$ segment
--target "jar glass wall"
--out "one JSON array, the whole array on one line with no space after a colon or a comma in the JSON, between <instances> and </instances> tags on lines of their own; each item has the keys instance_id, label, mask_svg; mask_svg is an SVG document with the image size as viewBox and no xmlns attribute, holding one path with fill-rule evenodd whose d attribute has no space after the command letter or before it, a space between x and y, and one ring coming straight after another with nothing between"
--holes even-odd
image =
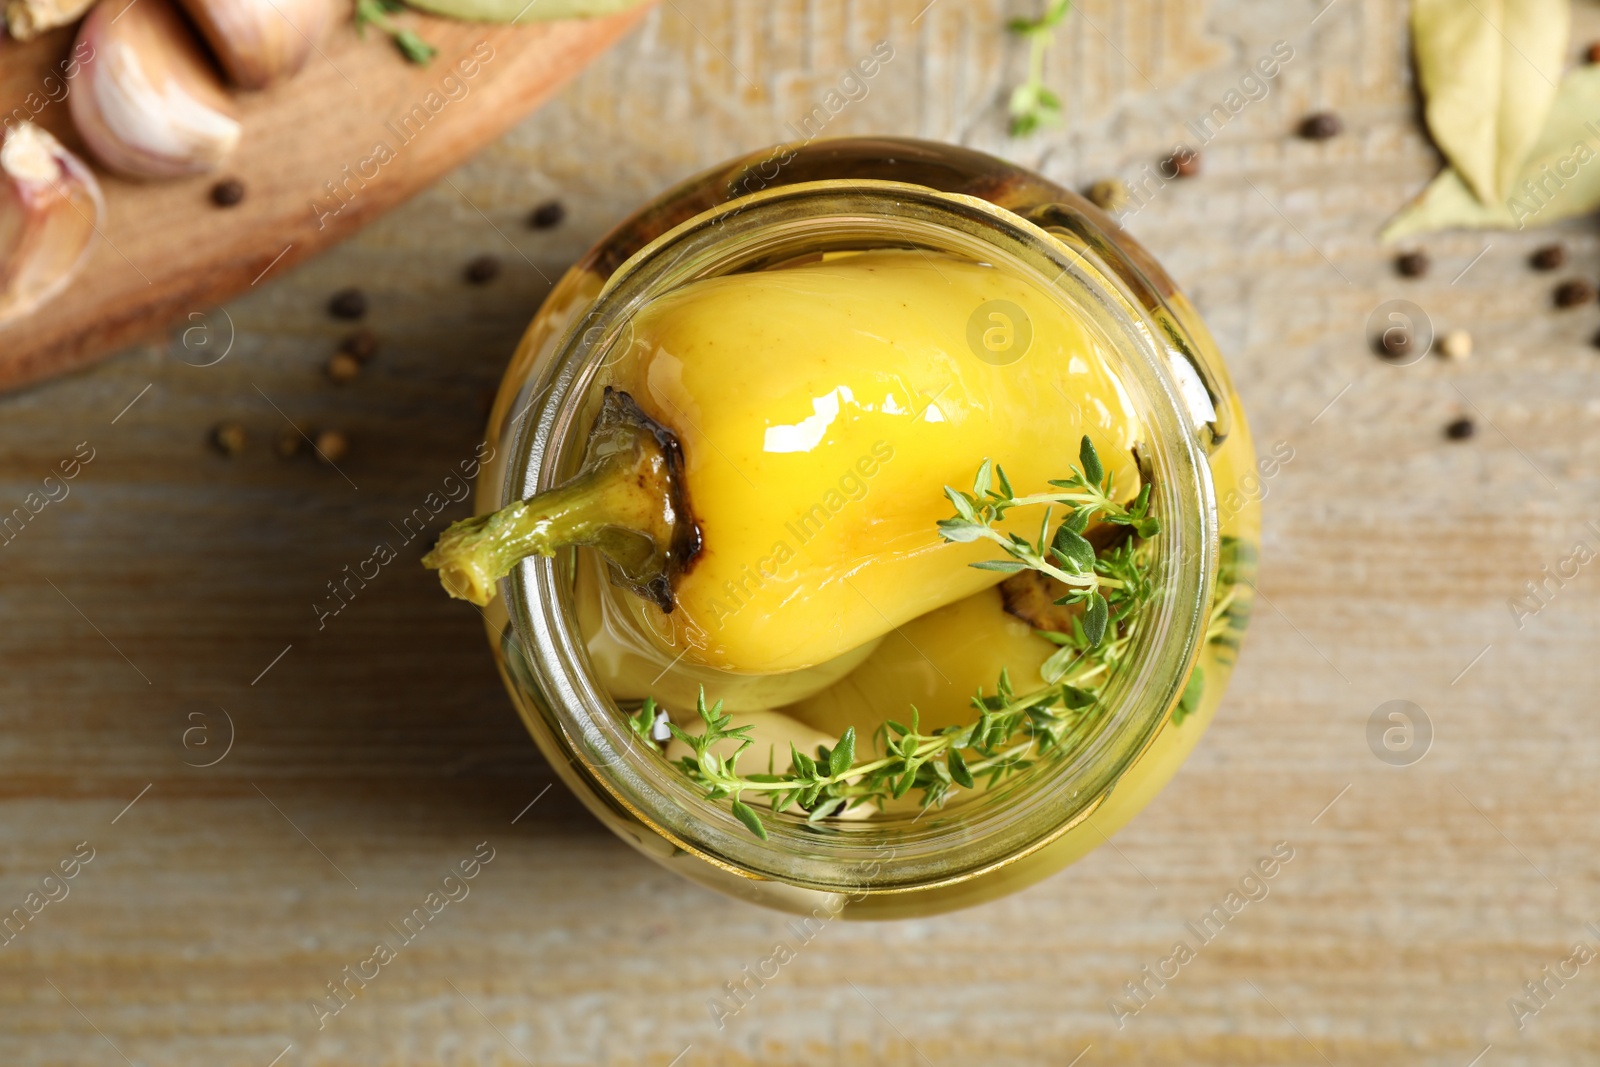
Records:
<instances>
[{"instance_id":1,"label":"jar glass wall","mask_svg":"<svg viewBox=\"0 0 1600 1067\"><path fill-rule=\"evenodd\" d=\"M972 904L1021 888L1083 856L1132 818L1174 774L1212 718L1230 676L1247 615L1258 532L1257 467L1243 416L1214 345L1192 308L1143 249L1084 199L1017 167L961 148L897 139L850 139L771 149L691 179L647 205L607 236L554 287L514 355L491 416L488 439L494 450L477 487L480 514L557 485L575 471L609 371L631 342L630 327L642 310L698 281L873 250L908 249L990 265L1065 303L1114 357L1146 436L1139 454L1163 526L1152 543L1160 595L1102 700L1108 707L1093 736L988 790L975 790L943 808L813 824L787 816L769 817L767 840L753 837L719 802L707 800L634 733L591 662L583 593L585 559L575 553L521 563L485 615L501 672L531 733L562 778L609 828L657 861L719 891L790 911L824 910L859 919L924 914ZM1071 444L1062 449L1062 470L1077 457Z\"/></svg>"}]
</instances>

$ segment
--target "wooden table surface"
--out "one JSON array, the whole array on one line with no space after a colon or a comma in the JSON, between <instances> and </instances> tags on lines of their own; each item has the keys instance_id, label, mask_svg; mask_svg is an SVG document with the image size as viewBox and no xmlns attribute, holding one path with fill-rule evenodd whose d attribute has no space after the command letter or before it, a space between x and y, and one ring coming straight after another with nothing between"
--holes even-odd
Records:
<instances>
[{"instance_id":1,"label":"wooden table surface","mask_svg":"<svg viewBox=\"0 0 1600 1067\"><path fill-rule=\"evenodd\" d=\"M1600 912L1598 577L1584 564L1600 545L1600 309L1550 310L1552 282L1524 262L1550 232L1437 236L1427 279L1400 280L1373 232L1438 165L1416 121L1401 0L1085 0L1048 66L1073 118L1025 143L1003 136L1003 94L1025 62L1000 25L1030 5L952 0L669 0L558 99L467 166L344 246L190 322L96 370L0 401L0 506L17 506L76 451L94 458L0 550L0 913L55 895L0 951L0 1063L34 1065L813 1064L1592 1065L1600 1053ZM784 916L721 899L662 872L608 835L557 785L499 690L476 614L442 598L414 543L320 631L311 606L471 454L499 368L552 279L622 213L670 182L746 148L781 139L881 39L895 56L825 129L940 137L1007 154L1075 185L1156 161L1280 39L1295 49L1279 76L1205 147L1203 177L1166 187L1128 223L1185 285L1223 343L1261 444L1294 450L1265 497L1263 603L1221 716L1174 784L1110 846L1040 886L964 914L889 925L830 923L720 1029L707 1005L793 935ZM1269 889L1120 1025L1109 1005L1280 841L1295 851ZM321 1019L310 1005L484 841L495 858L339 1015ZM1382 365L1363 340L1370 313L1402 298L1477 340L1470 361ZM323 312L329 293L354 282L368 290L382 351L357 382L337 388L320 371L345 329ZM1369 719L1389 700L1414 701L1432 724L1431 752L1410 767L1382 762L1368 743ZM342 471L271 452L288 422L349 435ZM1339 110L1348 133L1323 145L1292 138L1298 119L1324 106ZM1587 221L1564 229L1573 275L1595 274L1600 245ZM1508 602L1566 561L1567 579L1519 622ZM249 447L230 460L206 446L210 427L227 419L247 428ZM490 286L465 286L462 264L483 252L506 264ZM551 197L570 209L555 231L526 229L526 211ZM1463 413L1478 426L1470 441L1447 442L1441 427ZM1582 3L1575 43L1600 37L1596 8ZM42 883L63 861L76 877Z\"/></svg>"}]
</instances>

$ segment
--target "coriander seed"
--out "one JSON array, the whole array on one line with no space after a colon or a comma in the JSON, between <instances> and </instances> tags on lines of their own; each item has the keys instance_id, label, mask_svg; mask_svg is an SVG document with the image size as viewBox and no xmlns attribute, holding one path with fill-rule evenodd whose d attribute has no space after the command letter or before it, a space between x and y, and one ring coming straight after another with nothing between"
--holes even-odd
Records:
<instances>
[{"instance_id":1,"label":"coriander seed","mask_svg":"<svg viewBox=\"0 0 1600 1067\"><path fill-rule=\"evenodd\" d=\"M342 432L332 429L326 429L319 432L316 436L314 445L320 459L331 465L336 463L347 454L349 444L348 439Z\"/></svg>"},{"instance_id":2,"label":"coriander seed","mask_svg":"<svg viewBox=\"0 0 1600 1067\"><path fill-rule=\"evenodd\" d=\"M346 384L353 380L359 375L361 368L360 362L350 354L343 352L336 352L328 361L325 366L325 373L330 380L337 384Z\"/></svg>"},{"instance_id":3,"label":"coriander seed","mask_svg":"<svg viewBox=\"0 0 1600 1067\"><path fill-rule=\"evenodd\" d=\"M1458 328L1447 331L1440 337L1436 347L1440 355L1448 359L1459 361L1469 358L1473 350L1473 338L1467 330Z\"/></svg>"},{"instance_id":4,"label":"coriander seed","mask_svg":"<svg viewBox=\"0 0 1600 1067\"><path fill-rule=\"evenodd\" d=\"M1089 200L1104 211L1115 213L1127 206L1129 199L1129 192L1125 183L1118 178L1108 178L1096 181L1089 188L1086 195Z\"/></svg>"}]
</instances>

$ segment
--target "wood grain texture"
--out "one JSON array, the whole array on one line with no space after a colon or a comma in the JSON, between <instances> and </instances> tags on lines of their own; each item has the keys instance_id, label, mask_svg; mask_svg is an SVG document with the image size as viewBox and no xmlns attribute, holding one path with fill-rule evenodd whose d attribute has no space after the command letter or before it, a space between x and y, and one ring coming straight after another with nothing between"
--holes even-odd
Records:
<instances>
[{"instance_id":1,"label":"wood grain texture","mask_svg":"<svg viewBox=\"0 0 1600 1067\"><path fill-rule=\"evenodd\" d=\"M439 178L535 107L639 20L642 9L607 17L510 27L461 23L420 15L405 19L440 52L425 67L405 62L377 33L363 41L347 21L334 28L302 74L271 90L237 95L243 131L239 148L217 174L149 183L102 175L107 211L96 248L77 281L58 298L0 334L0 391L78 368L193 312L227 300L349 235ZM25 45L0 40L0 115L31 117L81 155L88 157L67 113L67 96L80 85L60 78L73 51L73 29L65 28ZM248 194L241 204L223 211L210 202L209 189L223 175L243 181Z\"/></svg>"},{"instance_id":2,"label":"wood grain texture","mask_svg":"<svg viewBox=\"0 0 1600 1067\"><path fill-rule=\"evenodd\" d=\"M97 456L0 554L0 909L13 907L81 840L98 850L60 900L0 950L0 1061L11 1065L240 1064L731 1065L1211 1065L1585 1065L1600 1057L1600 971L1587 964L1519 1031L1506 1004L1600 922L1597 576L1589 564L1519 629L1507 602L1581 540L1600 548L1599 310L1550 311L1551 276L1529 272L1526 254L1556 235L1570 248L1570 275L1594 275L1600 243L1588 221L1552 231L1430 238L1431 276L1399 280L1373 234L1439 165L1416 120L1401 0L1088 0L1048 66L1074 113L1067 126L1025 143L1004 138L1002 100L1025 58L997 29L1027 5L923 0L672 0L544 109L450 177L343 245L227 305L236 337L226 360L201 369L175 334L81 376L0 400L0 502L11 507L86 439ZM1128 223L1186 286L1222 341L1263 449L1283 441L1295 455L1267 488L1260 608L1227 703L1183 773L1110 847L1028 892L962 914L891 925L830 924L720 1029L706 1005L795 936L784 918L679 883L608 836L552 780L498 689L475 614L443 598L389 525L423 504L478 441L483 397L551 279L620 216L668 182L785 133L881 38L896 56L826 130L946 137L1011 156L1075 186L1157 160L1280 39L1296 50L1280 75L1205 147L1202 178L1165 187ZM498 851L477 880L324 1030L308 1005L483 840ZM1296 849L1264 900L1251 904L1120 1029L1107 1006L1280 840ZM1373 359L1363 335L1372 310L1399 297L1476 336L1472 360L1391 368ZM343 329L321 311L331 290L363 284L384 349L359 381L337 389L320 374ZM1365 740L1369 716L1391 698L1421 704L1436 731L1428 757L1405 769L1379 762ZM285 418L350 434L343 472L270 454ZM384 539L401 557L320 632L310 604ZM1328 106L1344 115L1347 135L1318 145L1291 136L1304 113ZM222 731L221 707L238 726L233 751L213 768L190 726ZM204 446L221 419L241 421L253 444L232 462ZM507 269L491 287L465 287L460 267L478 253L499 254ZM556 195L571 209L561 229L526 231L526 209ZM1472 441L1447 443L1441 426L1464 411L1479 422ZM1600 37L1596 7L1580 4L1575 43Z\"/></svg>"}]
</instances>

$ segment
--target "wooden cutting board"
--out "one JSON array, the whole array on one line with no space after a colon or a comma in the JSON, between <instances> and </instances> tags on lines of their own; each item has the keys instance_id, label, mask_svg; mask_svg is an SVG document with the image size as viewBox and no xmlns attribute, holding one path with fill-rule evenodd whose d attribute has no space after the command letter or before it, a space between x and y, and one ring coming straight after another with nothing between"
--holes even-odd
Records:
<instances>
[{"instance_id":1,"label":"wooden cutting board","mask_svg":"<svg viewBox=\"0 0 1600 1067\"><path fill-rule=\"evenodd\" d=\"M204 311L343 238L448 172L537 106L642 17L647 3L618 15L512 27L451 21L418 14L397 16L440 50L428 66L411 65L376 31L359 38L350 22L336 26L303 72L285 84L263 92L238 94L244 133L238 151L216 175L151 183L132 182L101 173L108 218L91 259L68 291L0 333L0 390L10 390L84 366L191 313ZM0 115L29 113L73 150L87 155L70 119L59 76L76 29L63 29L26 44L0 39ZM220 177L238 178L247 189L243 202L230 208L215 207L208 192Z\"/></svg>"}]
</instances>

